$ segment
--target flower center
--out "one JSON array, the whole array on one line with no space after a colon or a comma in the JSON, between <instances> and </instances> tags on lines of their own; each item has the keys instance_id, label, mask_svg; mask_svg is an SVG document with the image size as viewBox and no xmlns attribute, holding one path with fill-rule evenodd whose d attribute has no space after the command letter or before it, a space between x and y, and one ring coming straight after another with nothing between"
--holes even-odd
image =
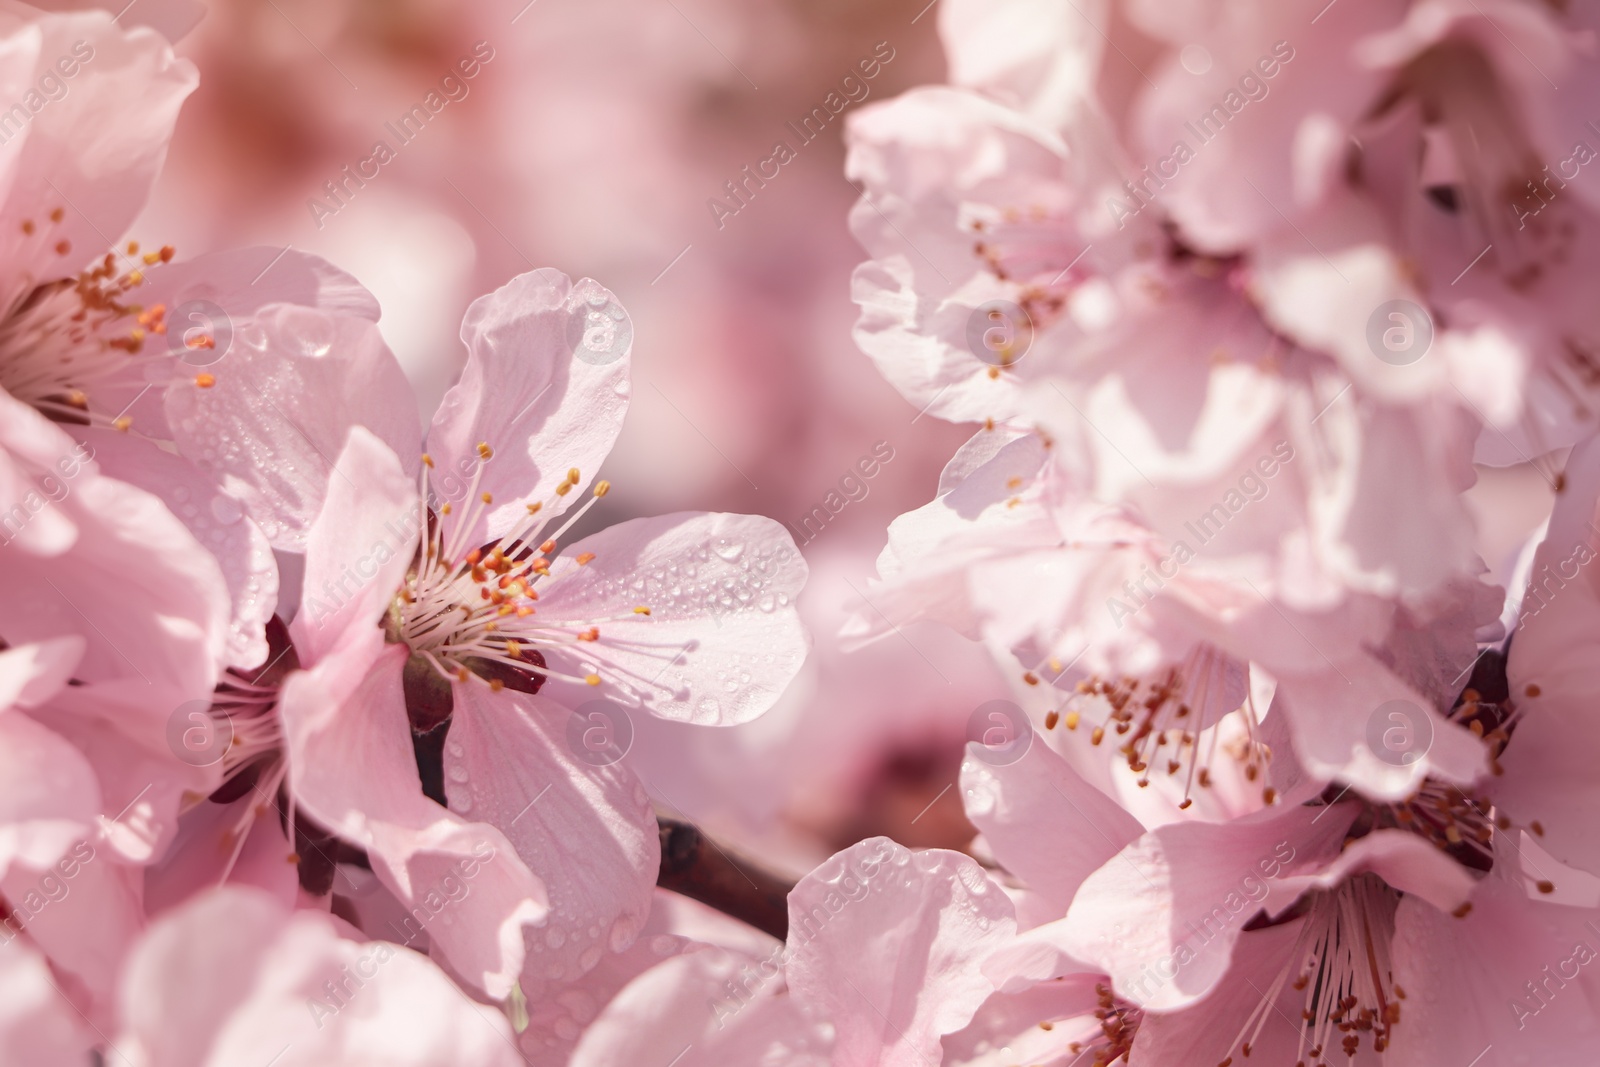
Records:
<instances>
[{"instance_id":1,"label":"flower center","mask_svg":"<svg viewBox=\"0 0 1600 1067\"><path fill-rule=\"evenodd\" d=\"M550 501L529 504L522 523L495 541L469 550L464 542L493 496L479 490L483 469L494 454L488 443L478 445L479 462L467 492L467 505L446 544L443 519L454 514L454 504L445 501L432 511L426 474L433 461L426 454L419 488L418 523L426 533L412 566L392 601L384 626L389 640L412 650L404 681L415 727L425 731L449 716L449 683L479 680L496 692L507 687L532 695L551 677L598 687L602 682L600 663L591 657L582 674L564 674L549 667L545 651L556 648L568 650L600 642L600 625L651 612L641 604L626 616L560 621L538 617L539 587L552 577L552 568L566 574L593 561L592 553L554 559L559 538L610 490L609 481L597 482L590 498L547 538L543 532L556 503L579 484L581 473L573 467Z\"/></svg>"},{"instance_id":2,"label":"flower center","mask_svg":"<svg viewBox=\"0 0 1600 1067\"><path fill-rule=\"evenodd\" d=\"M1394 826L1422 836L1470 870L1489 871L1495 860L1495 834L1516 834L1525 830L1537 838L1544 836L1544 828L1537 818L1525 823L1513 819L1504 809L1495 807L1484 794L1427 778L1415 794L1398 803L1373 809L1375 828ZM1483 739L1489 749L1491 772L1497 776L1503 773L1497 759L1511 740L1518 714L1508 695L1501 691L1501 699L1488 699L1471 685L1465 689L1447 717ZM1534 884L1542 894L1554 893L1554 882L1542 878Z\"/></svg>"},{"instance_id":3,"label":"flower center","mask_svg":"<svg viewBox=\"0 0 1600 1067\"><path fill-rule=\"evenodd\" d=\"M1100 1025L1101 1035L1086 1042L1073 1042L1067 1045L1075 1063L1084 1063L1088 1067L1105 1067L1118 1061L1128 1061L1139 1024L1143 1017L1142 1010L1115 997L1108 985L1099 982L1096 986L1098 1001L1094 1014ZM1079 1059L1085 1052L1092 1053L1092 1058L1086 1061Z\"/></svg>"},{"instance_id":4,"label":"flower center","mask_svg":"<svg viewBox=\"0 0 1600 1067\"><path fill-rule=\"evenodd\" d=\"M1264 803L1272 804L1278 793L1269 783L1270 748L1260 740L1260 722L1248 689L1243 704L1231 707L1229 675L1239 670L1237 664L1221 652L1206 645L1192 653L1184 663L1152 677L1108 681L1095 677L1079 682L1065 712L1051 711L1044 722L1049 730L1062 721L1068 730L1076 730L1083 721L1085 707L1104 708L1104 720L1091 728L1091 744L1101 745L1109 729L1122 739L1118 749L1142 787L1149 787L1152 765L1172 777L1183 776L1184 788L1180 809L1190 807L1193 788L1209 788L1218 753L1239 763L1248 782L1262 781ZM1225 742L1220 720L1236 711L1245 733Z\"/></svg>"},{"instance_id":5,"label":"flower center","mask_svg":"<svg viewBox=\"0 0 1600 1067\"><path fill-rule=\"evenodd\" d=\"M147 366L167 357L165 352L143 353L147 337L166 334L165 308L159 304L147 309L123 299L145 279L139 265L119 274L115 266L116 254L108 252L100 263L76 276L45 282L16 295L0 320L0 387L58 422L107 425L126 430L131 422L120 413L91 412L91 395L109 386L140 385ZM169 246L141 257L144 265L169 262L174 250ZM127 245L127 256L138 256L138 244ZM32 222L23 222L24 234L34 233ZM59 208L51 217L59 222Z\"/></svg>"},{"instance_id":6,"label":"flower center","mask_svg":"<svg viewBox=\"0 0 1600 1067\"><path fill-rule=\"evenodd\" d=\"M1400 1017L1405 991L1393 982L1390 949L1399 894L1374 874L1361 873L1328 890L1316 892L1296 906L1304 912L1303 924L1287 964L1264 994L1231 1047L1248 1058L1265 1023L1278 1011L1276 1003L1286 984L1305 993L1301 1031L1296 1057L1297 1067L1324 1063L1336 1040L1344 1056L1354 1058L1368 1039L1374 1052L1382 1054ZM1231 1067L1236 1058L1230 1054L1218 1067Z\"/></svg>"},{"instance_id":7,"label":"flower center","mask_svg":"<svg viewBox=\"0 0 1600 1067\"><path fill-rule=\"evenodd\" d=\"M220 881L225 881L239 858L255 820L274 805L288 772L278 708L280 686L285 678L300 665L283 621L275 615L266 628L270 656L262 667L246 672L230 668L216 687L208 713L218 729L227 731L228 743L222 754L222 784L207 798L215 804L230 804L249 797L234 823L224 833L224 844L232 849ZM291 797L288 820L294 823Z\"/></svg>"}]
</instances>

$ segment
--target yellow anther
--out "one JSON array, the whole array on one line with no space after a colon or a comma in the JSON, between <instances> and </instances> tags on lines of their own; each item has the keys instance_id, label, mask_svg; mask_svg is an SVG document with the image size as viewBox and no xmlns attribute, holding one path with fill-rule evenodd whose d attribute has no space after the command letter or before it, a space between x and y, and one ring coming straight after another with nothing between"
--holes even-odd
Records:
<instances>
[{"instance_id":1,"label":"yellow anther","mask_svg":"<svg viewBox=\"0 0 1600 1067\"><path fill-rule=\"evenodd\" d=\"M214 386L216 382L214 375L204 372L197 374L194 378L195 385L201 388L210 388Z\"/></svg>"},{"instance_id":2,"label":"yellow anther","mask_svg":"<svg viewBox=\"0 0 1600 1067\"><path fill-rule=\"evenodd\" d=\"M585 682L591 686L596 686L600 685L601 681L599 674L590 673L585 678Z\"/></svg>"},{"instance_id":3,"label":"yellow anther","mask_svg":"<svg viewBox=\"0 0 1600 1067\"><path fill-rule=\"evenodd\" d=\"M635 607L632 611L636 614L647 616L651 615L651 609L647 606L640 605Z\"/></svg>"},{"instance_id":4,"label":"yellow anther","mask_svg":"<svg viewBox=\"0 0 1600 1067\"><path fill-rule=\"evenodd\" d=\"M598 498L606 496L611 487L611 483L607 480L602 480L595 485L593 491L593 495Z\"/></svg>"}]
</instances>

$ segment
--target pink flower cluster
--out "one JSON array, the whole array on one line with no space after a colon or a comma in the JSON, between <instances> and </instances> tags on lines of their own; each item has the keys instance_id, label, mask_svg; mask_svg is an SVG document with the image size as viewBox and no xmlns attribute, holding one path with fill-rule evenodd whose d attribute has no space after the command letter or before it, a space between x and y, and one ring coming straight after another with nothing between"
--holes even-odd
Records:
<instances>
[{"instance_id":1,"label":"pink flower cluster","mask_svg":"<svg viewBox=\"0 0 1600 1067\"><path fill-rule=\"evenodd\" d=\"M871 257L854 274L858 343L918 411L982 426L949 462L932 502L897 519L849 637L868 641L931 618L984 643L1016 681L1017 717L994 716L973 731L959 787L985 866L925 852L853 903L835 864L811 876L845 894L832 926L807 941L808 898L794 894L785 977L796 999L826 1003L835 1064L1432 1065L1591 1063L1600 1052L1600 837L1590 815L1600 779L1600 580L1589 566L1600 546L1596 302L1585 295L1600 228L1600 187L1588 169L1600 69L1594 5L1472 0L1040 3L1036 0L944 0L939 15L952 84L917 89L852 117L848 175L862 192L850 224ZM1523 462L1548 477L1554 512L1498 586L1481 560L1468 498L1475 465Z\"/></svg>"},{"instance_id":2,"label":"pink flower cluster","mask_svg":"<svg viewBox=\"0 0 1600 1067\"><path fill-rule=\"evenodd\" d=\"M808 570L785 526L762 516L681 512L585 532L612 485L597 477L628 410L634 324L613 292L548 268L520 275L470 305L461 327L466 366L426 426L359 281L294 248L250 248L189 258L123 241L150 194L196 71L159 35L100 10L52 13L0 2L0 827L0 1064L225 1067L355 1064L720 1067L1110 1067L1591 1065L1600 1051L1600 738L1600 303L1584 296L1599 236L1600 4L1525 0L942 0L950 83L867 104L848 118L854 232L871 257L853 276L860 347L920 414L980 427L947 464L932 502L897 518L844 640L858 645L936 622L984 646L1013 688L975 711L956 794L979 836L967 853L859 840L799 879L765 931L658 886L681 844L655 813L681 787L624 761L637 717L708 728L750 723L780 700L810 647L796 607ZM1468 497L1477 467L1522 464L1546 477L1554 505L1523 553L1491 571Z\"/></svg>"}]
</instances>

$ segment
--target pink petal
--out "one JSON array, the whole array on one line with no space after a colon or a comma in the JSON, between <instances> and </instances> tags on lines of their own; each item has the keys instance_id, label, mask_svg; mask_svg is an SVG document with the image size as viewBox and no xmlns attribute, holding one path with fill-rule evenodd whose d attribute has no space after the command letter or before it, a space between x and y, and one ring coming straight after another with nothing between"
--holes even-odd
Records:
<instances>
[{"instance_id":1,"label":"pink petal","mask_svg":"<svg viewBox=\"0 0 1600 1067\"><path fill-rule=\"evenodd\" d=\"M1286 969L1299 967L1302 961L1293 954L1304 922L1292 921L1249 932L1238 939L1225 980L1213 995L1195 1006L1173 1012L1146 1012L1138 1028L1132 1057L1133 1062L1217 1064L1233 1054L1235 1063L1293 1064L1305 1058L1309 1040L1301 1045L1299 1024L1307 993L1293 988L1293 977L1283 985L1258 1032L1252 1014ZM1237 1054L1242 1039L1252 1041L1251 1057L1247 1062Z\"/></svg>"},{"instance_id":2,"label":"pink petal","mask_svg":"<svg viewBox=\"0 0 1600 1067\"><path fill-rule=\"evenodd\" d=\"M1571 1059L1576 1049L1595 1048L1600 1035L1595 1006L1600 1003L1600 976L1592 965L1600 948L1600 911L1530 899L1518 884L1491 873L1474 891L1472 912L1459 919L1411 898L1402 899L1396 914L1394 942L1395 982L1408 991L1427 990L1426 997L1411 996L1405 1003L1389 1055L1397 1062L1433 1067L1470 1061L1492 1046L1485 1063L1504 1050L1508 1064L1555 1064Z\"/></svg>"},{"instance_id":3,"label":"pink petal","mask_svg":"<svg viewBox=\"0 0 1600 1067\"><path fill-rule=\"evenodd\" d=\"M550 583L540 585L536 618L577 629L597 624L600 640L544 649L551 670L580 677L597 672L603 684L587 693L568 694L568 703L609 696L667 718L707 725L729 725L748 721L772 707L800 666L810 645L794 604L807 576L807 567L784 526L766 517L724 514L681 513L626 521L580 541L552 563ZM590 553L594 559L581 567L575 557ZM635 607L648 607L649 615L635 613Z\"/></svg>"},{"instance_id":4,"label":"pink petal","mask_svg":"<svg viewBox=\"0 0 1600 1067\"><path fill-rule=\"evenodd\" d=\"M798 1011L794 999L776 978L777 967L772 957L757 959L721 948L703 947L669 959L639 976L622 989L580 1040L569 1067L610 1067L615 1064L675 1060L675 1067L720 1067L733 1064L783 1064L787 1067L822 1067L830 1062L820 1047L819 1036Z\"/></svg>"},{"instance_id":5,"label":"pink petal","mask_svg":"<svg viewBox=\"0 0 1600 1067\"><path fill-rule=\"evenodd\" d=\"M1222 980L1243 927L1262 907L1286 908L1301 892L1300 883L1284 880L1304 866L1317 871L1336 855L1354 812L1349 807L1272 809L1225 824L1174 823L1149 832L1087 878L1051 941L1072 956L1098 966L1111 976L1117 993L1152 1010L1184 1008L1208 994ZM1043 926L1037 933L1042 939L1052 928Z\"/></svg>"},{"instance_id":6,"label":"pink petal","mask_svg":"<svg viewBox=\"0 0 1600 1067\"><path fill-rule=\"evenodd\" d=\"M140 888L142 869L120 864L105 844L87 840L81 842L46 872L32 872L15 867L0 880L0 889L11 908L13 928L20 925L62 978L60 988L77 999L94 1025L107 1028L120 967L144 925Z\"/></svg>"},{"instance_id":7,"label":"pink petal","mask_svg":"<svg viewBox=\"0 0 1600 1067\"><path fill-rule=\"evenodd\" d=\"M1540 843L1558 859L1593 873L1600 872L1600 844L1588 814L1600 800L1600 782L1594 772L1600 725L1594 712L1594 695L1600 682L1600 662L1594 654L1594 635L1600 623L1600 583L1593 564L1600 541L1594 529L1600 506L1600 441L1592 440L1573 450L1565 469L1565 491L1557 497L1547 533L1536 552L1506 666L1511 696L1519 711L1513 738L1499 758L1505 773L1489 783L1495 803L1524 825L1539 820L1545 833Z\"/></svg>"},{"instance_id":8,"label":"pink petal","mask_svg":"<svg viewBox=\"0 0 1600 1067\"><path fill-rule=\"evenodd\" d=\"M263 802L255 793L234 804L200 803L182 815L173 845L160 862L145 869L145 909L152 917L187 901L207 889L223 885L225 869L229 885L252 887L267 892L286 907L292 907L300 896L300 887L290 845L274 808L269 806L248 822L247 837L241 848L235 836L246 806Z\"/></svg>"},{"instance_id":9,"label":"pink petal","mask_svg":"<svg viewBox=\"0 0 1600 1067\"><path fill-rule=\"evenodd\" d=\"M1085 1049L1103 1036L1101 1020L1095 1016L1100 1003L1097 987L1104 985L1105 977L1095 974L1075 974L1063 981L1038 984L1018 993L997 993L989 997L966 1028L943 1039L945 1063L965 1067L1012 1067L1021 1062L1033 1067L1071 1067L1090 1054Z\"/></svg>"},{"instance_id":10,"label":"pink petal","mask_svg":"<svg viewBox=\"0 0 1600 1067\"><path fill-rule=\"evenodd\" d=\"M526 505L539 502L549 515L582 498L574 492L559 498L555 492L575 467L583 479L592 479L614 443L628 405L632 324L611 292L587 278L574 284L561 272L546 268L521 275L470 305L460 332L469 353L460 380L444 397L427 437L435 465L429 477L439 498L461 505L480 465L479 443L488 443L495 455L484 467L475 492L488 492L494 501L465 543L481 545L520 525L527 516ZM457 511L457 518L446 523L447 539L466 511Z\"/></svg>"},{"instance_id":11,"label":"pink petal","mask_svg":"<svg viewBox=\"0 0 1600 1067\"><path fill-rule=\"evenodd\" d=\"M496 827L460 818L422 794L401 686L404 647L384 644L375 627L310 669L290 675L279 698L295 799L302 810L340 836L366 849L378 876L412 913L401 939L408 942L425 934L462 979L496 999L505 998L523 965L523 928L541 920L547 911L544 887L519 859L506 837ZM471 907L456 907L470 893Z\"/></svg>"},{"instance_id":12,"label":"pink petal","mask_svg":"<svg viewBox=\"0 0 1600 1067\"><path fill-rule=\"evenodd\" d=\"M223 665L244 669L261 665L269 652L264 629L277 604L278 572L268 541L254 522L245 517L242 506L226 495L195 465L150 443L112 430L86 429L79 432L92 449L103 472L158 496L201 545L217 559L232 603L232 617Z\"/></svg>"},{"instance_id":13,"label":"pink petal","mask_svg":"<svg viewBox=\"0 0 1600 1067\"><path fill-rule=\"evenodd\" d=\"M10 1067L58 1067L63 1064L87 1062L96 1039L70 1002L58 991L45 959L22 938L14 938L0 948L0 1059Z\"/></svg>"},{"instance_id":14,"label":"pink petal","mask_svg":"<svg viewBox=\"0 0 1600 1067\"><path fill-rule=\"evenodd\" d=\"M1037 735L1022 758L1008 765L992 765L968 754L962 763L961 784L967 816L984 835L997 860L1050 903L1054 914L1063 915L1082 881L1143 832L1139 823L1115 802L1076 773Z\"/></svg>"},{"instance_id":15,"label":"pink petal","mask_svg":"<svg viewBox=\"0 0 1600 1067\"><path fill-rule=\"evenodd\" d=\"M528 934L533 947L526 969L540 981L574 981L608 954L626 951L646 919L660 863L658 829L647 793L622 762L596 768L580 762L569 746L567 709L507 689L497 693L475 680L453 686L456 704L445 747L445 787L453 812L498 827L546 889L551 914Z\"/></svg>"},{"instance_id":16,"label":"pink petal","mask_svg":"<svg viewBox=\"0 0 1600 1067\"><path fill-rule=\"evenodd\" d=\"M166 414L166 386L175 381L188 384L196 374L224 361L257 358L245 346L259 344L265 335L257 318L278 303L313 308L334 316L376 321L380 315L377 301L352 277L316 256L291 249L260 246L212 253L149 268L138 291L141 306L165 308L164 333L147 337L143 353L170 357L146 368L147 384L114 379L97 389L89 401L94 410L108 416L127 415L135 432L164 441L175 436ZM188 429L192 458L203 458L205 441L226 428L216 424ZM290 350L300 356L309 345Z\"/></svg>"},{"instance_id":17,"label":"pink petal","mask_svg":"<svg viewBox=\"0 0 1600 1067\"><path fill-rule=\"evenodd\" d=\"M7 593L0 601L0 629L14 645L65 635L81 635L88 645L76 675L82 680L134 679L152 699L172 706L209 695L224 654L230 609L218 564L155 496L100 474L89 452L30 408L0 392L0 450L52 492L36 506L28 505L27 528L56 519L69 533L42 544L15 537L0 545L0 581ZM0 491L8 486L0 463Z\"/></svg>"},{"instance_id":18,"label":"pink petal","mask_svg":"<svg viewBox=\"0 0 1600 1067\"><path fill-rule=\"evenodd\" d=\"M218 481L229 495L242 502L276 549L304 552L307 532L337 476L331 471L353 427L365 427L399 455L408 473L416 471L421 437L412 390L374 323L362 313L277 303L257 310L235 322L233 339L225 355L202 368L212 382L204 388L186 376L169 386L164 399L166 420L180 451Z\"/></svg>"},{"instance_id":19,"label":"pink petal","mask_svg":"<svg viewBox=\"0 0 1600 1067\"><path fill-rule=\"evenodd\" d=\"M0 162L7 192L0 206L0 263L0 288L9 300L41 282L75 275L80 267L107 252L107 240L117 240L144 206L163 161L180 106L198 82L192 63L175 57L168 43L147 29L125 30L104 10L38 18L26 8L12 8L0 20L0 31L16 54L7 67L21 78L8 100L18 99L64 56L76 69L68 93L36 112ZM24 235L22 222L34 222L34 235ZM65 212L59 223L49 217L58 208Z\"/></svg>"},{"instance_id":20,"label":"pink petal","mask_svg":"<svg viewBox=\"0 0 1600 1067\"><path fill-rule=\"evenodd\" d=\"M521 983L529 999L529 1026L517 1040L530 1067L567 1067L580 1039L586 1050L611 1049L613 1040L638 1041L643 1024L647 1033L661 1035L661 1027L687 1023L695 1026L698 1017L677 1014L671 997L638 996L630 992L634 980L680 954L698 953L714 946L732 957L750 961L776 959L782 948L778 941L720 913L669 891L656 889L649 917L632 946L620 953L605 953L599 963L575 982L547 985L543 979L526 972ZM764 970L754 961L740 973L746 982ZM692 982L672 984L684 993L693 988ZM702 1014L699 1025L714 1022L714 1014ZM768 981L779 972L775 964L766 968ZM726 994L720 987L709 994L712 998ZM530 955L530 965L537 966L539 953ZM604 1040L588 1036L613 1031Z\"/></svg>"},{"instance_id":21,"label":"pink petal","mask_svg":"<svg viewBox=\"0 0 1600 1067\"><path fill-rule=\"evenodd\" d=\"M1432 704L1367 655L1340 661L1333 669L1309 675L1280 675L1276 708L1283 709L1299 762L1315 777L1347 783L1373 799L1400 800L1414 792L1428 776L1462 785L1470 784L1487 770L1487 752L1482 742L1464 728L1436 713ZM1396 750L1375 751L1371 738L1382 738L1388 728L1412 732L1404 738L1398 735ZM1404 759L1416 752L1415 760Z\"/></svg>"},{"instance_id":22,"label":"pink petal","mask_svg":"<svg viewBox=\"0 0 1600 1067\"><path fill-rule=\"evenodd\" d=\"M221 763L198 767L178 757L169 731L172 720L203 713L200 700L173 704L142 687L114 682L67 687L31 715L72 744L95 771L101 800L101 827L106 848L135 863L145 863L162 855L176 833L179 813L197 795L206 795L220 784Z\"/></svg>"},{"instance_id":23,"label":"pink petal","mask_svg":"<svg viewBox=\"0 0 1600 1067\"><path fill-rule=\"evenodd\" d=\"M467 999L434 964L418 953L383 942L360 942L340 937L336 921L318 912L294 911L254 890L232 889L210 892L158 921L131 959L121 989L120 1004L124 1030L115 1041L137 1067L222 1067L277 1055L276 1067L320 1067L332 1063L409 1065L435 1067L466 1063L508 1067L520 1065L504 1015Z\"/></svg>"},{"instance_id":24,"label":"pink petal","mask_svg":"<svg viewBox=\"0 0 1600 1067\"><path fill-rule=\"evenodd\" d=\"M1015 930L1012 907L1008 899L971 858L941 849L912 853L884 838L873 838L841 851L804 878L790 894L790 951L784 970L795 997L833 1022L835 1029L834 1063L851 1067L910 1067L940 1060L940 1037L963 1028L994 987L979 969L982 959Z\"/></svg>"},{"instance_id":25,"label":"pink petal","mask_svg":"<svg viewBox=\"0 0 1600 1067\"><path fill-rule=\"evenodd\" d=\"M414 557L421 527L416 487L389 446L362 426L352 427L329 479L327 497L305 537L306 560L301 608L290 629L301 664L312 667L342 643L365 640L367 631L375 630Z\"/></svg>"},{"instance_id":26,"label":"pink petal","mask_svg":"<svg viewBox=\"0 0 1600 1067\"><path fill-rule=\"evenodd\" d=\"M93 833L101 807L99 787L89 764L70 743L21 713L13 711L0 717L0 732L4 753L0 758L0 769L8 785L0 804L0 874L16 865L39 872L57 862L76 842Z\"/></svg>"},{"instance_id":27,"label":"pink petal","mask_svg":"<svg viewBox=\"0 0 1600 1067\"><path fill-rule=\"evenodd\" d=\"M1375 0L1340 3L1320 17L1309 4L1239 5L1222 12L1200 3L1165 4L1147 1L1133 6L1132 18L1143 30L1173 43L1165 62L1152 73L1157 87L1141 96L1135 121L1149 158L1169 157L1177 140L1189 145L1193 158L1159 196L1188 239L1206 251L1225 252L1278 229L1315 205L1295 173L1293 148L1306 115L1321 115L1346 127L1372 107L1386 76L1352 62L1353 45L1363 36L1394 24L1393 7ZM1258 74L1257 61L1276 56L1273 79L1256 78L1267 90L1261 99L1245 100L1236 83L1242 74ZM1197 76L1178 66L1177 48L1200 42L1214 60L1206 72ZM1205 131L1194 132L1213 105L1226 116L1218 133L1216 118ZM1241 110L1231 115L1223 100L1231 91ZM1319 18L1314 36L1301 32L1313 16ZM1251 174L1251 181L1237 180L1240 173Z\"/></svg>"},{"instance_id":28,"label":"pink petal","mask_svg":"<svg viewBox=\"0 0 1600 1067\"><path fill-rule=\"evenodd\" d=\"M971 200L1004 208L1031 205L1050 180L1058 184L1047 192L1057 201L1066 193L1058 186L1068 150L1055 132L973 92L931 86L859 110L849 119L847 176L863 195L850 215L851 230L875 258L857 268L851 283L852 299L862 308L854 338L886 377L915 408L954 422L1009 418L1019 410L1018 387L1014 375L991 376L992 366L975 354L967 340L968 325L977 308L991 299L1016 299L1014 290L987 273L973 250L974 234L960 225L962 206ZM1059 265L1063 268L1082 247L1067 250ZM1104 220L1104 208L1096 202L1097 219Z\"/></svg>"}]
</instances>

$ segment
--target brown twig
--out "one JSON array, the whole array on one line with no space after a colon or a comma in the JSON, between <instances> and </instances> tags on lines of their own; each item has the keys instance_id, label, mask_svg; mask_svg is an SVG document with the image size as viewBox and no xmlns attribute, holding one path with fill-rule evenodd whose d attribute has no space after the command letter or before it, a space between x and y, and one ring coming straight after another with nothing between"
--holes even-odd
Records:
<instances>
[{"instance_id":1,"label":"brown twig","mask_svg":"<svg viewBox=\"0 0 1600 1067\"><path fill-rule=\"evenodd\" d=\"M661 859L657 885L691 898L782 940L786 938L788 926L787 896L793 884L747 864L738 863L691 824L658 816L661 851Z\"/></svg>"}]
</instances>

